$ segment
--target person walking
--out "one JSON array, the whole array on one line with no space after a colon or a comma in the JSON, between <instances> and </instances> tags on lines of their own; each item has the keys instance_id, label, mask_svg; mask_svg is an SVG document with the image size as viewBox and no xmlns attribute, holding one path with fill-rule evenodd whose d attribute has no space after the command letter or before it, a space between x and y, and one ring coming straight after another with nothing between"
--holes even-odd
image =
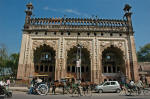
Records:
<instances>
[{"instance_id":1,"label":"person walking","mask_svg":"<svg viewBox=\"0 0 150 99\"><path fill-rule=\"evenodd\" d=\"M6 82L6 89L9 89L10 85L10 79L8 78Z\"/></svg>"},{"instance_id":2,"label":"person walking","mask_svg":"<svg viewBox=\"0 0 150 99\"><path fill-rule=\"evenodd\" d=\"M34 87L35 83L35 79L34 77L30 83L30 88L28 93L30 94L34 94Z\"/></svg>"},{"instance_id":3,"label":"person walking","mask_svg":"<svg viewBox=\"0 0 150 99\"><path fill-rule=\"evenodd\" d=\"M53 80L51 86L52 84L52 94L56 95L55 94L55 91L56 87L54 82Z\"/></svg>"}]
</instances>

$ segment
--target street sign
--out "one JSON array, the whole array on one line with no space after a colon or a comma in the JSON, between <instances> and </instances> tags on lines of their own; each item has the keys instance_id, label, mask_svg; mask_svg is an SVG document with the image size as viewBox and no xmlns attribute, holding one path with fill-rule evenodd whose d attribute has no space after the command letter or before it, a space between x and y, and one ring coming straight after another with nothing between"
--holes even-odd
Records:
<instances>
[{"instance_id":1,"label":"street sign","mask_svg":"<svg viewBox=\"0 0 150 99\"><path fill-rule=\"evenodd\" d=\"M79 61L81 60L77 61L77 67L80 67L81 65L81 61Z\"/></svg>"}]
</instances>

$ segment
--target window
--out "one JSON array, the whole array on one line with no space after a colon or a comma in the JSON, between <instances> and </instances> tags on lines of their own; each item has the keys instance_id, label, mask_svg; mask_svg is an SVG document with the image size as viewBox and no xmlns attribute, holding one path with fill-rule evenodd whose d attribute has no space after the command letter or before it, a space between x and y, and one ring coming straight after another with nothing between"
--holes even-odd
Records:
<instances>
[{"instance_id":1,"label":"window","mask_svg":"<svg viewBox=\"0 0 150 99\"><path fill-rule=\"evenodd\" d=\"M54 32L54 36L55 35L58 33Z\"/></svg>"},{"instance_id":2,"label":"window","mask_svg":"<svg viewBox=\"0 0 150 99\"><path fill-rule=\"evenodd\" d=\"M65 33L61 32L61 36L62 35Z\"/></svg>"},{"instance_id":3,"label":"window","mask_svg":"<svg viewBox=\"0 0 150 99\"><path fill-rule=\"evenodd\" d=\"M101 33L101 37L102 36L105 34Z\"/></svg>"},{"instance_id":4,"label":"window","mask_svg":"<svg viewBox=\"0 0 150 99\"><path fill-rule=\"evenodd\" d=\"M70 66L67 67L67 72L70 72Z\"/></svg>"},{"instance_id":5,"label":"window","mask_svg":"<svg viewBox=\"0 0 150 99\"><path fill-rule=\"evenodd\" d=\"M111 73L111 68L112 67L108 66L108 73Z\"/></svg>"},{"instance_id":6,"label":"window","mask_svg":"<svg viewBox=\"0 0 150 99\"><path fill-rule=\"evenodd\" d=\"M38 35L38 32L35 32L36 35Z\"/></svg>"},{"instance_id":7,"label":"window","mask_svg":"<svg viewBox=\"0 0 150 99\"><path fill-rule=\"evenodd\" d=\"M110 54L109 56L108 54L106 57L107 60L110 60L111 58Z\"/></svg>"},{"instance_id":8,"label":"window","mask_svg":"<svg viewBox=\"0 0 150 99\"><path fill-rule=\"evenodd\" d=\"M75 66L72 66L72 72L75 72Z\"/></svg>"},{"instance_id":9,"label":"window","mask_svg":"<svg viewBox=\"0 0 150 99\"><path fill-rule=\"evenodd\" d=\"M97 35L94 31L94 36L96 36Z\"/></svg>"},{"instance_id":10,"label":"window","mask_svg":"<svg viewBox=\"0 0 150 99\"><path fill-rule=\"evenodd\" d=\"M41 61L50 61L51 59L51 54L49 53L42 53L41 56Z\"/></svg>"},{"instance_id":11,"label":"window","mask_svg":"<svg viewBox=\"0 0 150 99\"><path fill-rule=\"evenodd\" d=\"M84 70L84 66L81 67L81 71L83 74Z\"/></svg>"},{"instance_id":12,"label":"window","mask_svg":"<svg viewBox=\"0 0 150 99\"><path fill-rule=\"evenodd\" d=\"M39 66L37 64L35 67L35 71L39 71Z\"/></svg>"},{"instance_id":13,"label":"window","mask_svg":"<svg viewBox=\"0 0 150 99\"><path fill-rule=\"evenodd\" d=\"M111 85L116 85L116 83L115 82L111 82Z\"/></svg>"},{"instance_id":14,"label":"window","mask_svg":"<svg viewBox=\"0 0 150 99\"><path fill-rule=\"evenodd\" d=\"M121 36L122 36L122 34L118 34Z\"/></svg>"},{"instance_id":15,"label":"window","mask_svg":"<svg viewBox=\"0 0 150 99\"><path fill-rule=\"evenodd\" d=\"M45 72L48 72L48 66L46 64L45 68Z\"/></svg>"},{"instance_id":16,"label":"window","mask_svg":"<svg viewBox=\"0 0 150 99\"><path fill-rule=\"evenodd\" d=\"M80 35L79 31L78 34L79 35Z\"/></svg>"},{"instance_id":17,"label":"window","mask_svg":"<svg viewBox=\"0 0 150 99\"><path fill-rule=\"evenodd\" d=\"M110 36L113 36L112 32L111 34L110 32Z\"/></svg>"},{"instance_id":18,"label":"window","mask_svg":"<svg viewBox=\"0 0 150 99\"><path fill-rule=\"evenodd\" d=\"M107 82L103 85L105 86L110 85L110 82Z\"/></svg>"},{"instance_id":19,"label":"window","mask_svg":"<svg viewBox=\"0 0 150 99\"><path fill-rule=\"evenodd\" d=\"M117 72L120 72L120 67L117 67Z\"/></svg>"},{"instance_id":20,"label":"window","mask_svg":"<svg viewBox=\"0 0 150 99\"><path fill-rule=\"evenodd\" d=\"M104 66L104 73L107 73L107 68L108 67Z\"/></svg>"},{"instance_id":21,"label":"window","mask_svg":"<svg viewBox=\"0 0 150 99\"><path fill-rule=\"evenodd\" d=\"M45 32L45 35L47 35L47 32Z\"/></svg>"},{"instance_id":22,"label":"window","mask_svg":"<svg viewBox=\"0 0 150 99\"><path fill-rule=\"evenodd\" d=\"M41 65L40 68L40 72L43 72L43 65Z\"/></svg>"},{"instance_id":23,"label":"window","mask_svg":"<svg viewBox=\"0 0 150 99\"><path fill-rule=\"evenodd\" d=\"M117 67L113 66L113 73L116 73L116 68Z\"/></svg>"},{"instance_id":24,"label":"window","mask_svg":"<svg viewBox=\"0 0 150 99\"><path fill-rule=\"evenodd\" d=\"M86 72L90 71L89 70L88 65L86 68Z\"/></svg>"},{"instance_id":25,"label":"window","mask_svg":"<svg viewBox=\"0 0 150 99\"><path fill-rule=\"evenodd\" d=\"M70 32L68 32L68 35L70 35Z\"/></svg>"},{"instance_id":26,"label":"window","mask_svg":"<svg viewBox=\"0 0 150 99\"><path fill-rule=\"evenodd\" d=\"M52 72L53 71L53 67L51 65L49 68L49 72Z\"/></svg>"}]
</instances>

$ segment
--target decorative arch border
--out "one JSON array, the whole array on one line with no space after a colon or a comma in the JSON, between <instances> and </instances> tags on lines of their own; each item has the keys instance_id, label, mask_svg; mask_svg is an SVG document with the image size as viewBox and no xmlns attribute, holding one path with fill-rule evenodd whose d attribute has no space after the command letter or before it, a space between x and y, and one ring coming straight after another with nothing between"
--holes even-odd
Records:
<instances>
[{"instance_id":1,"label":"decorative arch border","mask_svg":"<svg viewBox=\"0 0 150 99\"><path fill-rule=\"evenodd\" d=\"M78 43L75 41L69 41L71 42L67 42L66 45L65 55L67 59L67 52L71 50L72 48L77 46L78 44L82 45L85 49L87 49L90 55L90 60L92 57L92 53L93 55L92 50L92 41L81 41Z\"/></svg>"},{"instance_id":2,"label":"decorative arch border","mask_svg":"<svg viewBox=\"0 0 150 99\"><path fill-rule=\"evenodd\" d=\"M32 51L31 51L31 56L32 58L31 58L33 63L33 54L34 54L34 50L35 50L40 47L43 46L44 44L50 47L52 47L55 52L55 59L56 59L56 57L58 57L58 48L57 48L58 41L57 40L50 40L50 41L46 40L43 39L43 40L40 40L38 39L38 40L33 40L33 42L32 42ZM57 61L57 60L56 61ZM57 62L56 63L57 63Z\"/></svg>"},{"instance_id":3,"label":"decorative arch border","mask_svg":"<svg viewBox=\"0 0 150 99\"><path fill-rule=\"evenodd\" d=\"M112 46L115 48L117 48L121 51L123 55L123 59L126 60L126 54L125 47L123 45L123 41L108 41L104 42L106 41L101 41L100 45L99 54L101 55L101 59L102 59L102 55L103 51ZM106 44L106 42L107 42L107 43Z\"/></svg>"},{"instance_id":4,"label":"decorative arch border","mask_svg":"<svg viewBox=\"0 0 150 99\"><path fill-rule=\"evenodd\" d=\"M77 39L67 39L65 43L65 50L64 48L65 52L64 50L65 54L64 52L65 59L64 62L65 60L65 65L64 65L66 69L68 56L67 55L68 51L72 50L71 49L79 44L81 44L86 50L87 48L88 53L89 51L90 57L89 58L91 62L90 65L91 66L93 66L93 50L92 52L93 48L92 46L94 45L92 45L93 41L92 39L90 40L83 40L83 38L81 42L80 39L78 44L76 40Z\"/></svg>"},{"instance_id":5,"label":"decorative arch border","mask_svg":"<svg viewBox=\"0 0 150 99\"><path fill-rule=\"evenodd\" d=\"M126 41L127 40L121 39L99 39L98 42L98 59L101 61L98 62L98 66L99 65L101 69L100 68L100 73L101 77L99 77L103 79L102 72L102 55L103 51L110 47L111 47L112 44L115 48L121 49L119 50L122 52L123 56L123 59L126 67L127 61L128 54L127 56L128 52L127 54ZM125 74L129 74L127 72L127 68L125 72L127 73Z\"/></svg>"}]
</instances>

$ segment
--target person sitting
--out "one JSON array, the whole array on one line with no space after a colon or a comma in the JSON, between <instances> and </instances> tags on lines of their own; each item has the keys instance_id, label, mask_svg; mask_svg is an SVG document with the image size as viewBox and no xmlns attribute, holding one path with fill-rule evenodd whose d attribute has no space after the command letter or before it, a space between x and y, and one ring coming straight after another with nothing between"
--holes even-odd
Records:
<instances>
[{"instance_id":1,"label":"person sitting","mask_svg":"<svg viewBox=\"0 0 150 99\"><path fill-rule=\"evenodd\" d=\"M143 88L144 88L144 86L141 80L138 80L137 85L138 90L139 90Z\"/></svg>"},{"instance_id":2,"label":"person sitting","mask_svg":"<svg viewBox=\"0 0 150 99\"><path fill-rule=\"evenodd\" d=\"M56 95L55 94L55 91L56 87L54 81L51 82L52 90L52 94Z\"/></svg>"},{"instance_id":3,"label":"person sitting","mask_svg":"<svg viewBox=\"0 0 150 99\"><path fill-rule=\"evenodd\" d=\"M39 83L43 82L42 81L42 79L38 78L37 78L36 82Z\"/></svg>"},{"instance_id":4,"label":"person sitting","mask_svg":"<svg viewBox=\"0 0 150 99\"><path fill-rule=\"evenodd\" d=\"M3 79L0 81L0 85L2 86L5 86L6 84Z\"/></svg>"},{"instance_id":5,"label":"person sitting","mask_svg":"<svg viewBox=\"0 0 150 99\"><path fill-rule=\"evenodd\" d=\"M130 80L128 87L131 89L135 90L136 88L135 84L133 80Z\"/></svg>"},{"instance_id":6,"label":"person sitting","mask_svg":"<svg viewBox=\"0 0 150 99\"><path fill-rule=\"evenodd\" d=\"M34 91L35 79L33 78L30 84L30 88L28 93L30 94L34 94Z\"/></svg>"},{"instance_id":7,"label":"person sitting","mask_svg":"<svg viewBox=\"0 0 150 99\"><path fill-rule=\"evenodd\" d=\"M0 94L4 94L6 91L6 86L5 88L6 84L3 79L0 81Z\"/></svg>"}]
</instances>

